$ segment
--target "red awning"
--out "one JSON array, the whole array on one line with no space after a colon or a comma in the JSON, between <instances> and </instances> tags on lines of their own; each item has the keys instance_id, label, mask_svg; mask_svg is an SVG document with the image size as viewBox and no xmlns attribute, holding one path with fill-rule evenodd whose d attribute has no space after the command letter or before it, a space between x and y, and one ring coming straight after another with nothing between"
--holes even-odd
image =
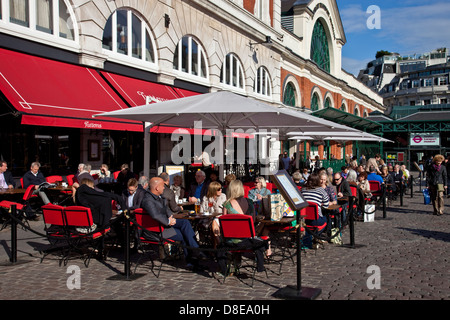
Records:
<instances>
[{"instance_id":1,"label":"red awning","mask_svg":"<svg viewBox=\"0 0 450 320\"><path fill-rule=\"evenodd\" d=\"M146 97L150 97L150 104L199 94L199 93L177 88L167 85L155 83L137 79L102 71L101 73L109 84L115 88L116 90L128 103L132 107L146 105ZM176 130L181 128L161 125L151 128L151 133L164 133L171 134ZM206 129L201 131L202 135L212 135L211 130ZM192 129L183 129L192 134L199 134Z\"/></svg>"},{"instance_id":2,"label":"red awning","mask_svg":"<svg viewBox=\"0 0 450 320\"><path fill-rule=\"evenodd\" d=\"M22 124L97 129L122 130L142 132L143 128L142 123L138 122L119 119L115 121L107 118L92 118L92 115L105 112L128 108L122 100L94 69L69 64L2 49L0 49L0 89L13 106L22 114Z\"/></svg>"},{"instance_id":3,"label":"red awning","mask_svg":"<svg viewBox=\"0 0 450 320\"><path fill-rule=\"evenodd\" d=\"M171 86L146 81L101 71L101 73L106 79L128 103L132 107L144 105L146 104L146 97L148 96L152 103L176 99L180 97Z\"/></svg>"}]
</instances>

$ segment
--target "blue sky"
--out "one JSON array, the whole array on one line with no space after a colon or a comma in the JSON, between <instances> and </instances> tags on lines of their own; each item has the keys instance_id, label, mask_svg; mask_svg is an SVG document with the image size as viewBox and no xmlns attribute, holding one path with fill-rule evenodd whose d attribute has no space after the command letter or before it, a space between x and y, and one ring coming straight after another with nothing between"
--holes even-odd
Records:
<instances>
[{"instance_id":1,"label":"blue sky","mask_svg":"<svg viewBox=\"0 0 450 320\"><path fill-rule=\"evenodd\" d=\"M374 59L377 51L385 50L405 55L428 52L441 47L450 47L450 0L430 0L426 1L410 0L379 0L337 0L338 6L346 35L347 41L342 50L342 65L343 69L355 75L370 61ZM367 22L369 18L374 17L372 13L366 13L367 9L374 4L380 9L380 29L368 29Z\"/></svg>"}]
</instances>

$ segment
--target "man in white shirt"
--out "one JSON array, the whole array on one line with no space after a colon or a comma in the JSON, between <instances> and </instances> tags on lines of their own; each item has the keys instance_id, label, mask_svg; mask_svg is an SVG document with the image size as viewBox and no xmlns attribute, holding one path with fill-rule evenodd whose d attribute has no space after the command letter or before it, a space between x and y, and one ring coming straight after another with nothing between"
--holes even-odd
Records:
<instances>
[{"instance_id":1,"label":"man in white shirt","mask_svg":"<svg viewBox=\"0 0 450 320\"><path fill-rule=\"evenodd\" d=\"M0 164L0 188L5 188L3 189L10 188L10 189L14 188L15 183L13 178L11 172L7 171L8 167L7 168L7 164L5 161L1 161Z\"/></svg>"}]
</instances>

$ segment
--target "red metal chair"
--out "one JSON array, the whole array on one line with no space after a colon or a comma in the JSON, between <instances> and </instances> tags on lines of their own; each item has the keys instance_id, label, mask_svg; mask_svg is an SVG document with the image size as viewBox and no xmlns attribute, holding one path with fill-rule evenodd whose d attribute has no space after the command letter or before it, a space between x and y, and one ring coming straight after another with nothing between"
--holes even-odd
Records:
<instances>
[{"instance_id":1,"label":"red metal chair","mask_svg":"<svg viewBox=\"0 0 450 320\"><path fill-rule=\"evenodd\" d=\"M63 182L64 181L62 176L54 175L46 177L46 181L49 183Z\"/></svg>"},{"instance_id":2,"label":"red metal chair","mask_svg":"<svg viewBox=\"0 0 450 320\"><path fill-rule=\"evenodd\" d=\"M68 185L68 186L72 186L74 182L74 176L76 175L72 174L71 175L67 175L66 178Z\"/></svg>"},{"instance_id":3,"label":"red metal chair","mask_svg":"<svg viewBox=\"0 0 450 320\"><path fill-rule=\"evenodd\" d=\"M162 235L164 228L159 222L155 220L146 212L141 208L134 210L136 224L135 224L138 237L138 247L143 253L138 260L135 267L135 272L143 256L153 253L160 256L160 262L157 273L153 271L154 267L153 259L149 258L152 264L151 269L154 274L158 278L160 274L163 264L173 251L177 254L178 250L171 250L169 253L168 245L177 245L178 242L168 239L164 239Z\"/></svg>"},{"instance_id":4,"label":"red metal chair","mask_svg":"<svg viewBox=\"0 0 450 320\"><path fill-rule=\"evenodd\" d=\"M110 228L98 228L94 229L94 224L92 216L91 209L83 206L70 206L64 208L64 215L67 233L66 234L70 252L66 256L64 260L64 265L66 265L71 252L77 252L83 255L83 248L93 247L93 249L89 251L87 256L84 260L85 267L88 267L91 257L97 250L101 258L103 255L104 236L110 231ZM79 232L80 228L84 228L88 230L87 233Z\"/></svg>"},{"instance_id":5,"label":"red metal chair","mask_svg":"<svg viewBox=\"0 0 450 320\"><path fill-rule=\"evenodd\" d=\"M0 207L6 210L10 211L12 205L16 205L17 211L18 211L20 215L19 214L20 219L27 217L27 213L26 215L27 210L34 210L31 205L31 198L34 198L38 196L33 194L34 189L35 185L29 185L24 194L21 202L16 202L12 201L4 200L0 202ZM9 217L4 222L2 227L0 230L2 230L11 221Z\"/></svg>"},{"instance_id":6,"label":"red metal chair","mask_svg":"<svg viewBox=\"0 0 450 320\"><path fill-rule=\"evenodd\" d=\"M120 174L120 171L117 171L113 172L113 175L114 179L117 179L119 174Z\"/></svg>"},{"instance_id":7,"label":"red metal chair","mask_svg":"<svg viewBox=\"0 0 450 320\"><path fill-rule=\"evenodd\" d=\"M227 214L219 217L221 232L221 236L223 240L223 249L226 249L234 258L226 264L226 270L223 282L225 282L226 277L229 275L231 266L234 265L235 269L239 268L238 264L236 260L236 255L241 256L241 254L250 252L255 254L254 264L250 266L253 270L251 287L253 286L255 275L257 269L256 264L259 264L260 269L264 261L264 252L268 238L264 237L256 239L254 224L252 216L240 214ZM235 245L231 245L236 242L239 242ZM245 268L247 266L241 266Z\"/></svg>"},{"instance_id":8,"label":"red metal chair","mask_svg":"<svg viewBox=\"0 0 450 320\"><path fill-rule=\"evenodd\" d=\"M382 196L382 187L380 182L378 181L373 181L369 180L370 188L371 192L373 197L377 197L377 198Z\"/></svg>"},{"instance_id":9,"label":"red metal chair","mask_svg":"<svg viewBox=\"0 0 450 320\"><path fill-rule=\"evenodd\" d=\"M245 185L243 186L244 190L244 197L247 198L248 198L249 192L251 189L251 187Z\"/></svg>"},{"instance_id":10,"label":"red metal chair","mask_svg":"<svg viewBox=\"0 0 450 320\"><path fill-rule=\"evenodd\" d=\"M44 223L44 230L46 233L47 238L51 246L49 249L45 250L41 259L41 263L48 254L54 250L52 249L57 249L57 244L62 243L67 245L66 228L64 213L64 206L55 205L50 203L41 207ZM58 249L61 249L62 255L60 262L60 266L63 261L63 258L66 256L65 251L66 247L62 246Z\"/></svg>"},{"instance_id":11,"label":"red metal chair","mask_svg":"<svg viewBox=\"0 0 450 320\"><path fill-rule=\"evenodd\" d=\"M319 218L319 208L318 204L311 202L308 201L308 207L303 208L301 211L301 215L304 216L305 222L305 228L312 233L316 235L320 234L322 232L326 229L327 224L326 222L320 225L312 225L312 222L318 220Z\"/></svg>"}]
</instances>

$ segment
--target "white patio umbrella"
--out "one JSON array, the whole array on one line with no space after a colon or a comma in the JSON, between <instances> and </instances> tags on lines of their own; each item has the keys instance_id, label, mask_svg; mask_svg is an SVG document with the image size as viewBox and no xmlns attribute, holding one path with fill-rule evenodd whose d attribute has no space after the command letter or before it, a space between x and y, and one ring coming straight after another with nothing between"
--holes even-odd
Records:
<instances>
[{"instance_id":1,"label":"white patio umbrella","mask_svg":"<svg viewBox=\"0 0 450 320\"><path fill-rule=\"evenodd\" d=\"M393 143L393 141L377 136L369 134L365 135L358 135L346 134L346 135L327 133L329 134L317 135L312 133L307 136L302 135L298 135L288 138L291 140L329 140L341 142L351 141L386 142Z\"/></svg>"},{"instance_id":2,"label":"white patio umbrella","mask_svg":"<svg viewBox=\"0 0 450 320\"><path fill-rule=\"evenodd\" d=\"M165 125L186 128L193 128L195 121L202 121L202 129L216 129L222 132L224 137L226 129L244 129L267 130L276 129L286 133L290 131L307 132L336 131L345 132L359 132L358 130L323 119L286 107L275 107L259 101L226 91L220 91L151 104L94 115L93 117L108 117L135 120L150 124L145 130L147 134L151 126ZM149 153L146 153L144 173L148 173ZM224 174L221 165L221 176ZM149 148L149 143L144 147Z\"/></svg>"}]
</instances>

